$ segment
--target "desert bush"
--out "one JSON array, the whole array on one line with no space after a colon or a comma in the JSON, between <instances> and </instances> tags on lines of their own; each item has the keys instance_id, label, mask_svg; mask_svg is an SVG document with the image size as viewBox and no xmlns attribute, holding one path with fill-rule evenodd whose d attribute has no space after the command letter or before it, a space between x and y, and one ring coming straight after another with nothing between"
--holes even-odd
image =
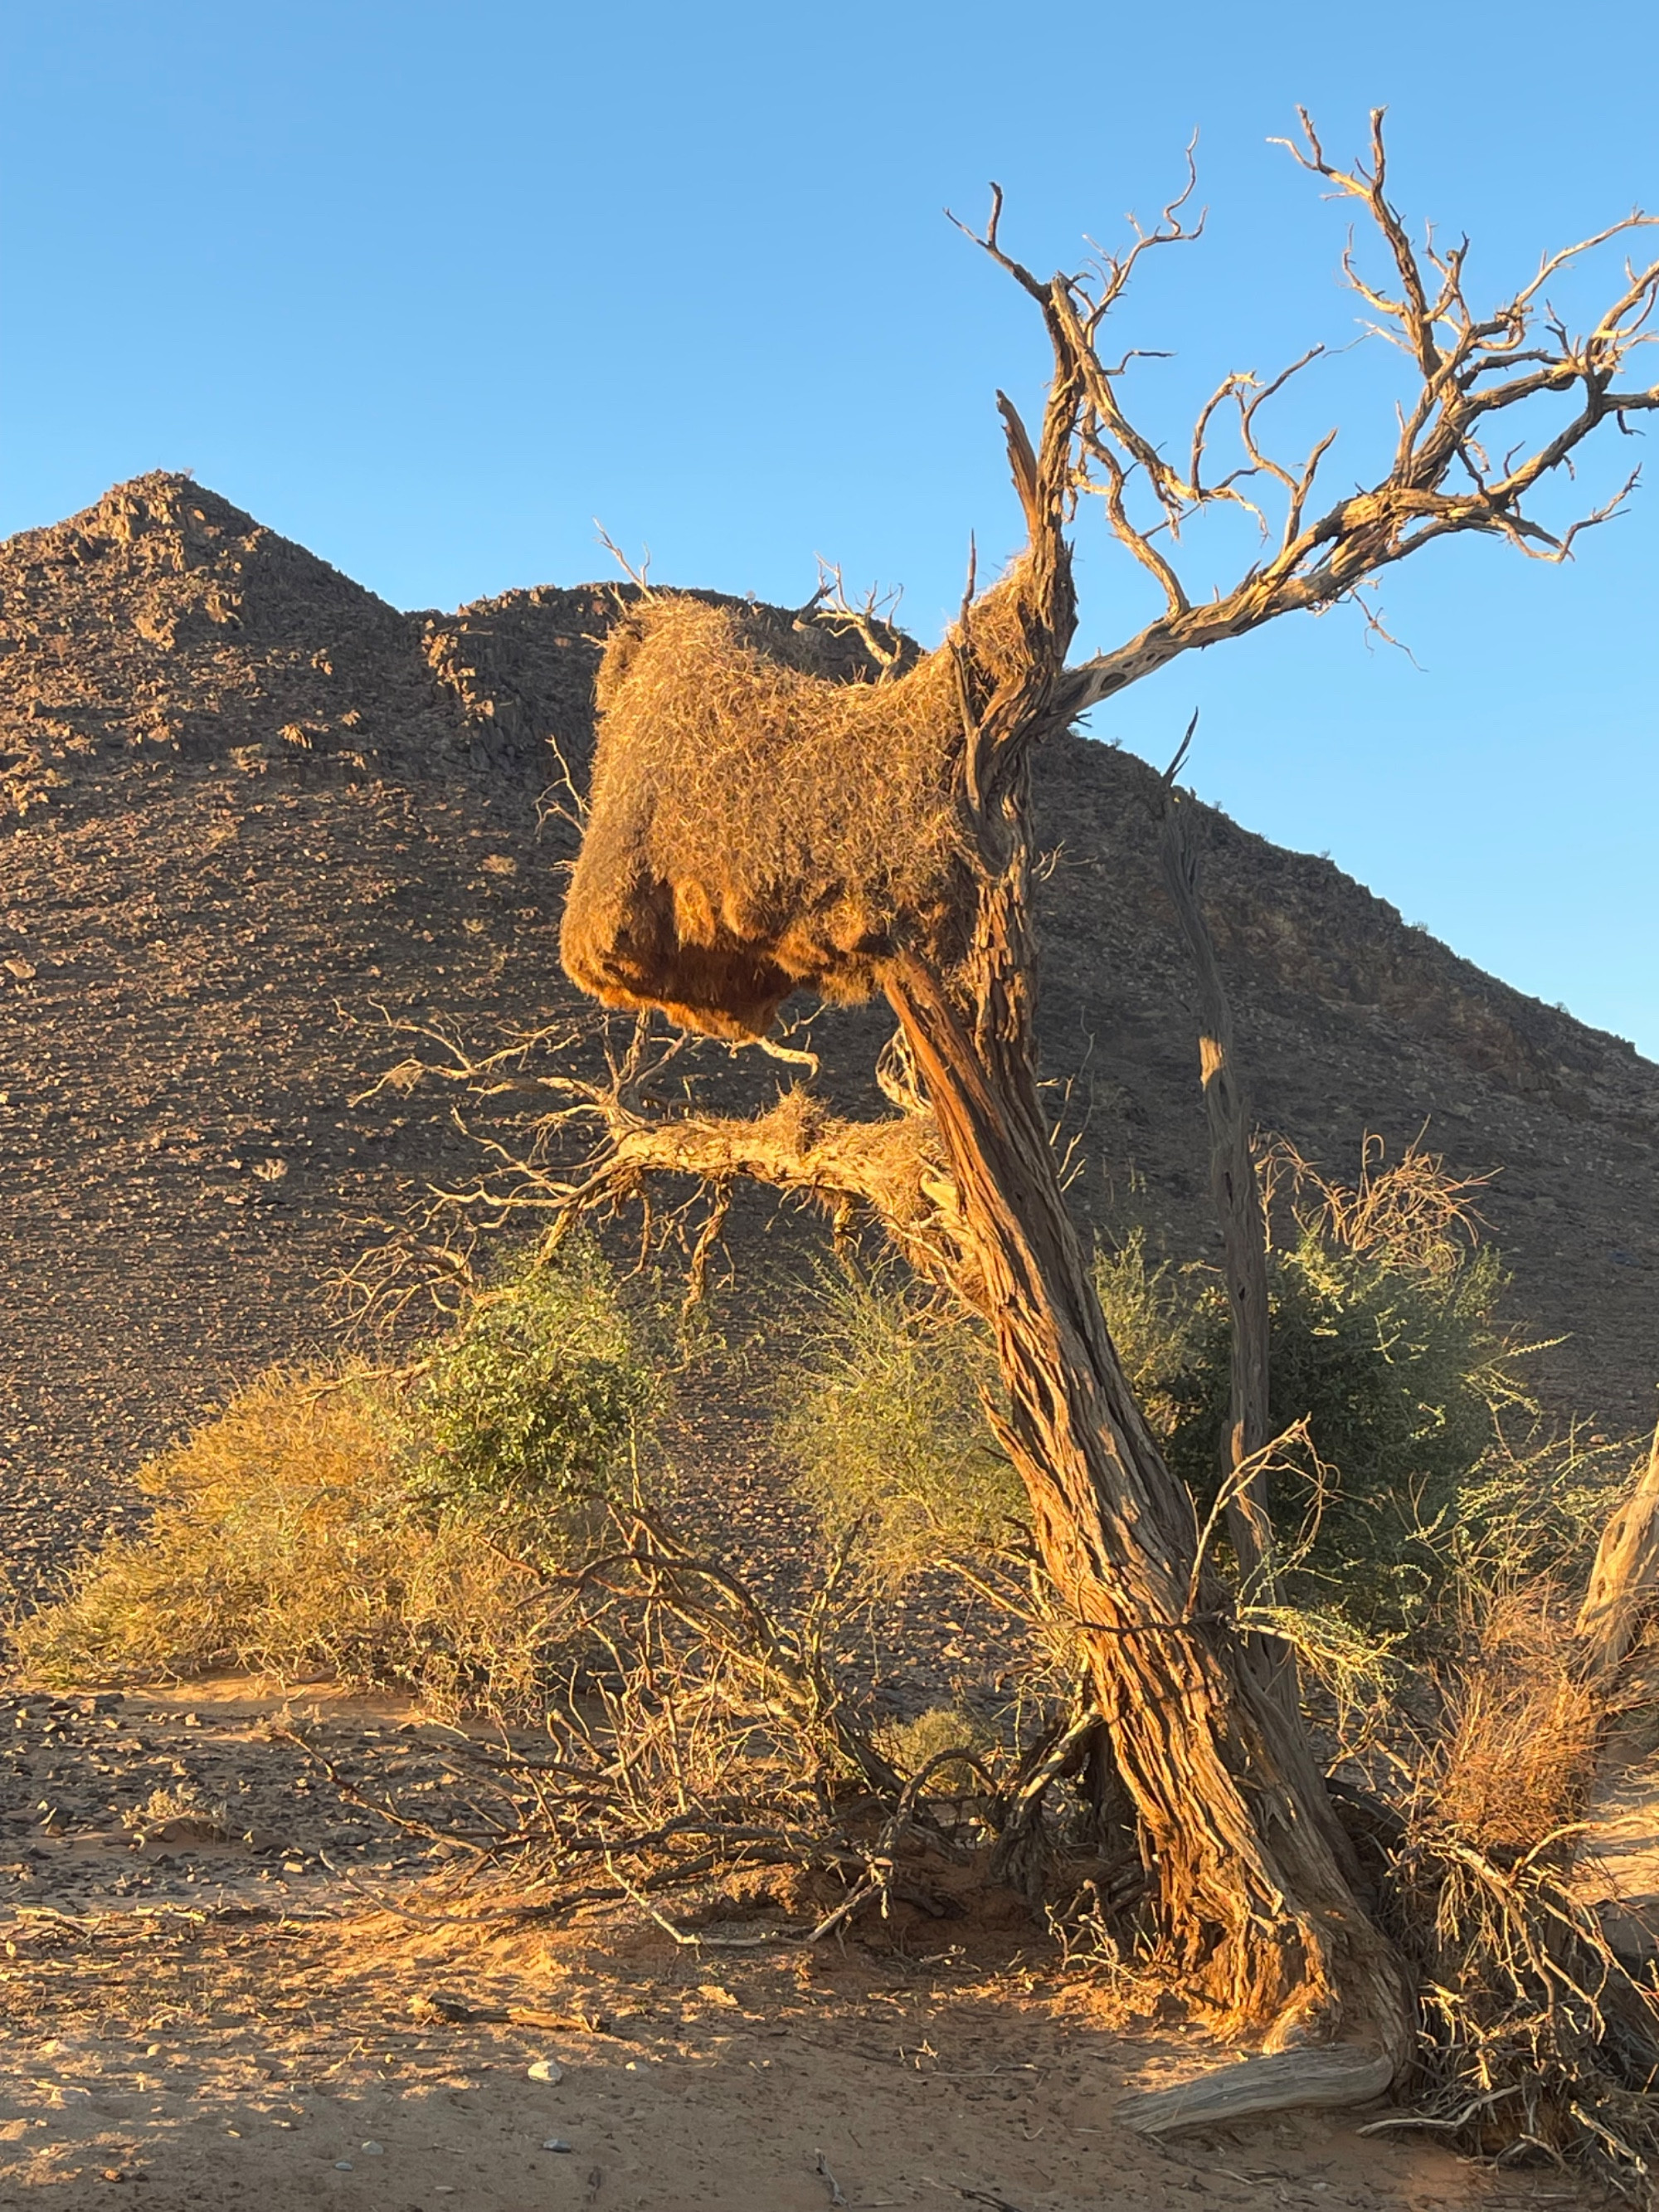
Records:
<instances>
[{"instance_id":1,"label":"desert bush","mask_svg":"<svg viewBox=\"0 0 1659 2212\"><path fill-rule=\"evenodd\" d=\"M21 1665L46 1681L169 1679L229 1669L408 1686L440 1702L522 1703L532 1691L538 1662L538 1577L493 1545L475 1523L457 1514L434 1514L410 1497L407 1429L385 1391L366 1378L276 1370L258 1379L183 1443L149 1463L139 1480L157 1506L143 1534L111 1543L76 1571L62 1601L18 1623L14 1634Z\"/></svg>"},{"instance_id":2,"label":"desert bush","mask_svg":"<svg viewBox=\"0 0 1659 2212\"><path fill-rule=\"evenodd\" d=\"M437 1706L532 1710L557 1643L546 1572L583 1540L611 1489L633 1481L656 1395L647 1355L596 1250L578 1243L556 1260L507 1270L474 1300L453 1332L400 1374L274 1369L139 1474L156 1507L143 1534L107 1545L75 1572L59 1601L14 1626L22 1666L46 1681L175 1679L227 1669L406 1686Z\"/></svg>"},{"instance_id":3,"label":"desert bush","mask_svg":"<svg viewBox=\"0 0 1659 2212\"><path fill-rule=\"evenodd\" d=\"M981 1773L1000 1749L997 1735L983 1718L959 1705L933 1706L907 1720L889 1722L873 1730L873 1740L878 1748L905 1778L928 1774L927 1787L937 1792L949 1793L971 1787L975 1776L975 1760Z\"/></svg>"},{"instance_id":4,"label":"desert bush","mask_svg":"<svg viewBox=\"0 0 1659 2212\"><path fill-rule=\"evenodd\" d=\"M1285 1588L1293 1603L1344 1617L1383 1637L1419 1626L1454 1582L1480 1565L1489 1578L1507 1559L1511 1580L1592 1548L1609 1487L1623 1476L1620 1449L1544 1429L1522 1386L1525 1352L1498 1317L1507 1279L1496 1250L1479 1242L1472 1199L1480 1186L1449 1176L1438 1158L1413 1146L1392 1164L1369 1138L1353 1184L1328 1179L1282 1143L1263 1157L1268 1199L1289 1232L1269 1255L1270 1425L1280 1433L1304 1423L1308 1448L1280 1454L1274 1512L1291 1565ZM1223 1286L1210 1268L1149 1267L1140 1239L1101 1255L1096 1273L1109 1322L1121 1338L1149 1416L1172 1465L1206 1505L1216 1492L1230 1417L1231 1323ZM1524 1449L1509 1441L1516 1422L1529 1436Z\"/></svg>"},{"instance_id":5,"label":"desert bush","mask_svg":"<svg viewBox=\"0 0 1659 2212\"><path fill-rule=\"evenodd\" d=\"M1445 1723L1422 1762L1389 1875L1389 1908L1423 1991L1417 2096L1425 2120L1472 2151L1510 2155L1524 2144L1559 2165L1588 2163L1625 2185L1646 2172L1659 2146L1659 2102L1652 2094L1659 2051L1659 2013L1650 1978L1636 1978L1613 1951L1575 1865L1607 1708L1583 1673L1559 1589L1546 1583L1493 1594L1469 1589L1460 1653L1441 1670Z\"/></svg>"},{"instance_id":6,"label":"desert bush","mask_svg":"<svg viewBox=\"0 0 1659 2212\"><path fill-rule=\"evenodd\" d=\"M818 1279L795 1358L786 1364L780 1383L781 1447L806 1498L834 1540L862 1522L866 1552L882 1577L900 1582L953 1555L984 1558L1024 1526L1024 1489L985 1422L981 1390L995 1387L994 1360L984 1333L890 1269L826 1273Z\"/></svg>"},{"instance_id":7,"label":"desert bush","mask_svg":"<svg viewBox=\"0 0 1659 2212\"><path fill-rule=\"evenodd\" d=\"M1457 1515L1443 1544L1462 1588L1498 1596L1550 1577L1574 1588L1586 1581L1607 1520L1629 1484L1635 1445L1630 1437L1609 1437L1583 1419L1559 1425L1523 1408L1498 1410L1489 1445L1459 1494Z\"/></svg>"},{"instance_id":8,"label":"desert bush","mask_svg":"<svg viewBox=\"0 0 1659 2212\"><path fill-rule=\"evenodd\" d=\"M1494 1441L1494 1409L1514 1394L1493 1310L1504 1279L1493 1254L1483 1249L1447 1273L1423 1273L1383 1254L1343 1249L1310 1228L1270 1260L1269 1425L1278 1432L1304 1420L1313 1452L1282 1463L1274 1515L1300 1562L1297 1579L1305 1590L1324 1583L1354 1616L1397 1625L1417 1618L1443 1575L1444 1541L1462 1517L1464 1495ZM1216 1489L1230 1414L1231 1324L1223 1288L1208 1270L1183 1273L1184 1303L1152 1395L1152 1414L1170 1461L1198 1498L1207 1502Z\"/></svg>"},{"instance_id":9,"label":"desert bush","mask_svg":"<svg viewBox=\"0 0 1659 2212\"><path fill-rule=\"evenodd\" d=\"M1291 1233L1269 1255L1271 1425L1279 1431L1304 1420L1311 1452L1285 1460L1275 1514L1295 1563L1289 1593L1384 1632L1417 1626L1454 1582L1474 1571L1513 1581L1577 1560L1593 1542L1611 1489L1624 1475L1624 1449L1544 1426L1523 1386L1526 1354L1498 1316L1508 1279L1497 1251L1478 1241L1471 1183L1455 1181L1439 1159L1413 1146L1391 1164L1367 1139L1357 1181L1346 1186L1320 1175L1287 1146L1271 1148L1264 1162L1270 1194L1279 1188ZM1170 1285L1160 1280L1162 1330L1152 1344L1150 1411L1172 1464L1201 1499L1214 1494L1229 1418L1231 1325L1222 1286L1209 1271L1185 1269ZM1146 1272L1133 1249L1103 1259L1099 1272L1109 1312Z\"/></svg>"},{"instance_id":10,"label":"desert bush","mask_svg":"<svg viewBox=\"0 0 1659 2212\"><path fill-rule=\"evenodd\" d=\"M408 1409L420 1451L416 1492L436 1504L501 1516L532 1539L538 1526L555 1533L633 1479L660 1401L660 1383L644 1316L624 1302L611 1269L592 1239L573 1235L549 1256L532 1253L473 1297L451 1334L429 1346Z\"/></svg>"},{"instance_id":11,"label":"desert bush","mask_svg":"<svg viewBox=\"0 0 1659 2212\"><path fill-rule=\"evenodd\" d=\"M1476 1240L1470 1191L1415 1147L1390 1165L1369 1142L1354 1184L1327 1181L1284 1146L1268 1158L1287 1234L1270 1254L1271 1419L1281 1434L1302 1424L1307 1445L1281 1452L1274 1508L1291 1567L1282 1593L1345 1669L1343 1620L1385 1640L1422 1624L1458 1576L1493 1583L1586 1563L1628 1454L1580 1426L1556 1431L1540 1421L1522 1388L1524 1355L1499 1318L1507 1279L1497 1251ZM810 1319L803 1353L787 1383L782 1440L808 1499L833 1531L863 1520L870 1553L891 1577L1006 1548L1024 1526L1024 1494L979 1412L981 1391L997 1387L989 1344L979 1327L882 1273L826 1279ZM1098 1253L1095 1285L1128 1380L1169 1460L1206 1511L1215 1497L1230 1411L1231 1324L1223 1285L1212 1267L1157 1258L1138 1228Z\"/></svg>"},{"instance_id":12,"label":"desert bush","mask_svg":"<svg viewBox=\"0 0 1659 2212\"><path fill-rule=\"evenodd\" d=\"M1578 1820L1590 1779L1602 1720L1601 1699L1583 1673L1571 1628L1571 1613L1550 1584L1516 1589L1476 1602L1475 1617L1465 1624L1466 1651L1445 1683L1446 1723L1424 1783L1437 1824L1481 1851L1499 1856L1533 1850Z\"/></svg>"}]
</instances>

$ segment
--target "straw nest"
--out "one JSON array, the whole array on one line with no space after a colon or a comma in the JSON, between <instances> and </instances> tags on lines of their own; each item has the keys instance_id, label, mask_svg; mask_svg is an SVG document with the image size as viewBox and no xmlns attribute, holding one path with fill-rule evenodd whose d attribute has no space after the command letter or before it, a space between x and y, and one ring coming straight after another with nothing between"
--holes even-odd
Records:
<instances>
[{"instance_id":1,"label":"straw nest","mask_svg":"<svg viewBox=\"0 0 1659 2212\"><path fill-rule=\"evenodd\" d=\"M901 940L948 958L967 910L970 863L961 817L963 647L981 695L1016 667L1021 630L1018 567L973 607L967 623L930 655L904 647L884 669L844 619L793 619L775 611L658 593L635 603L611 634L597 681L599 729L587 823L563 919L561 956L571 980L607 1005L660 1008L683 1026L731 1039L764 1036L786 996L804 986L832 1000L857 1001L878 990L880 967Z\"/></svg>"}]
</instances>

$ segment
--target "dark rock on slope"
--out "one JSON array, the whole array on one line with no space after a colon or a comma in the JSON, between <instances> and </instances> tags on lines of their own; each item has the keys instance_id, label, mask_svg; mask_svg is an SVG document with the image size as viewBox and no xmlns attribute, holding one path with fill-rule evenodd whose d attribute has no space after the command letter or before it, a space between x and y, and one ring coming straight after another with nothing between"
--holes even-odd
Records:
<instances>
[{"instance_id":1,"label":"dark rock on slope","mask_svg":"<svg viewBox=\"0 0 1659 2212\"><path fill-rule=\"evenodd\" d=\"M558 773L550 738L580 778L596 644L616 603L605 586L515 592L448 616L401 613L185 477L155 475L116 489L86 514L0 547L0 1186L5 1209L0 1284L0 1488L23 1554L52 1551L72 1522L101 1527L125 1471L236 1378L319 1339L319 1285L379 1234L370 1220L425 1183L465 1177L474 1156L441 1096L352 1102L392 1057L385 1015L454 1019L480 1041L570 1006L556 963L556 921L569 826L537 801ZM1619 1425L1648 1418L1659 1365L1653 1315L1659 1247L1659 1073L1627 1048L1480 975L1327 864L1284 852L1210 815L1208 885L1261 1118L1334 1167L1348 1168L1367 1127L1400 1144L1424 1124L1461 1169L1504 1168L1487 1211L1519 1273L1517 1310L1540 1334L1565 1334L1553 1387ZM1076 738L1053 748L1040 773L1042 829L1059 854L1043 895L1045 1054L1085 1125L1085 1204L1139 1208L1188 1250L1208 1239L1187 971L1158 883L1143 765ZM884 1025L872 1009L818 1022L831 1081L852 1096ZM737 1079L751 1096L777 1072L750 1056Z\"/></svg>"}]
</instances>

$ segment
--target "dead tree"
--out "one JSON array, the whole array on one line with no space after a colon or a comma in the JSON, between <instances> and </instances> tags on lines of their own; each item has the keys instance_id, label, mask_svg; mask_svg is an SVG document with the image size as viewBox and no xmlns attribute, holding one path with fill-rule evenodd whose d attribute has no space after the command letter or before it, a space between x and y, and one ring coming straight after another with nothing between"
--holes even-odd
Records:
<instances>
[{"instance_id":1,"label":"dead tree","mask_svg":"<svg viewBox=\"0 0 1659 2212\"><path fill-rule=\"evenodd\" d=\"M1035 748L1081 713L1188 650L1349 599L1390 564L1451 533L1480 530L1553 562L1619 500L1552 535L1524 504L1600 425L1659 406L1659 392L1618 383L1659 289L1659 264L1626 271L1608 310L1581 337L1554 319L1544 288L1595 240L1547 260L1531 284L1485 315L1465 298L1466 245L1414 246L1386 193L1380 116L1374 118L1369 167L1333 167L1310 125L1297 157L1370 220L1389 276L1349 278L1415 377L1389 467L1375 483L1315 511L1314 488L1331 438L1293 466L1267 451L1261 410L1313 355L1269 382L1231 375L1201 411L1181 466L1126 411L1125 370L1099 349L1105 325L1144 253L1197 235L1181 197L1119 257L1042 281L1003 248L999 192L980 246L1035 303L1051 344L1054 370L1037 440L1000 401L1029 543L1008 574L964 607L945 646L915 661L878 654L851 685L822 673L809 631L670 598L641 604L607 656L589 824L564 926L566 965L594 995L730 1037L763 1035L790 990L887 998L900 1024L884 1085L901 1112L873 1124L838 1121L799 1091L757 1122L659 1115L635 1085L611 1098L609 1146L563 1193L582 1204L674 1170L723 1189L741 1176L875 1211L908 1256L987 1319L1007 1394L1000 1438L1024 1481L1036 1543L1081 1644L1140 1828L1168 1957L1190 1989L1294 2061L1219 2087L1245 2110L1315 2095L1372 2094L1398 2070L1412 2044L1406 1973L1356 1898L1352 1860L1299 1724L1229 1617L1226 1593L1201 1549L1190 1498L1170 1473L1124 1380L1064 1198L1035 1077L1030 777ZM1164 593L1164 610L1127 642L1074 666L1070 525L1088 495ZM1230 591L1195 599L1175 566L1182 526L1218 502L1247 507L1264 531L1264 551ZM1496 459L1489 443L1528 401L1564 403L1566 417ZM1242 452L1214 474L1210 446L1229 416Z\"/></svg>"}]
</instances>

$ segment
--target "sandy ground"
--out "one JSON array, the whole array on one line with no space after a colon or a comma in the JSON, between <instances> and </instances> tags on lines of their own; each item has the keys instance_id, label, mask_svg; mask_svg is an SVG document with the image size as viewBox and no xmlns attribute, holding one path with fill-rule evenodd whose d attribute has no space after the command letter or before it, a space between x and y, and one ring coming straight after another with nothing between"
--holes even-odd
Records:
<instances>
[{"instance_id":1,"label":"sandy ground","mask_svg":"<svg viewBox=\"0 0 1659 2212\"><path fill-rule=\"evenodd\" d=\"M752 1948L677 1945L650 1923L557 1931L512 1917L459 1923L434 1887L432 1848L367 1819L279 1735L286 1701L251 1683L232 1681L164 1696L46 1699L15 1692L0 1709L14 1740L0 1823L10 1863L0 1869L0 2008L7 2029L0 2091L0 2207L308 2208L468 2212L591 2206L610 2212L835 2212L835 2208L1000 2206L1006 2212L1181 2212L1202 2201L1234 2207L1501 2208L1579 2201L1559 2177L1495 2175L1410 2132L1365 2138L1357 2130L1381 2112L1260 2123L1155 2147L1114 2124L1113 2105L1127 2087L1163 2086L1201 2070L1221 2055L1175 2025L1125 2019L1089 1976L1067 1972L1036 1930L880 1924L809 1952L765 1922L723 1932L762 1937ZM424 1811L454 1806L453 1733L398 1705L308 1693L286 1702L362 1788ZM216 1834L143 1815L158 1790L222 1808Z\"/></svg>"}]
</instances>

